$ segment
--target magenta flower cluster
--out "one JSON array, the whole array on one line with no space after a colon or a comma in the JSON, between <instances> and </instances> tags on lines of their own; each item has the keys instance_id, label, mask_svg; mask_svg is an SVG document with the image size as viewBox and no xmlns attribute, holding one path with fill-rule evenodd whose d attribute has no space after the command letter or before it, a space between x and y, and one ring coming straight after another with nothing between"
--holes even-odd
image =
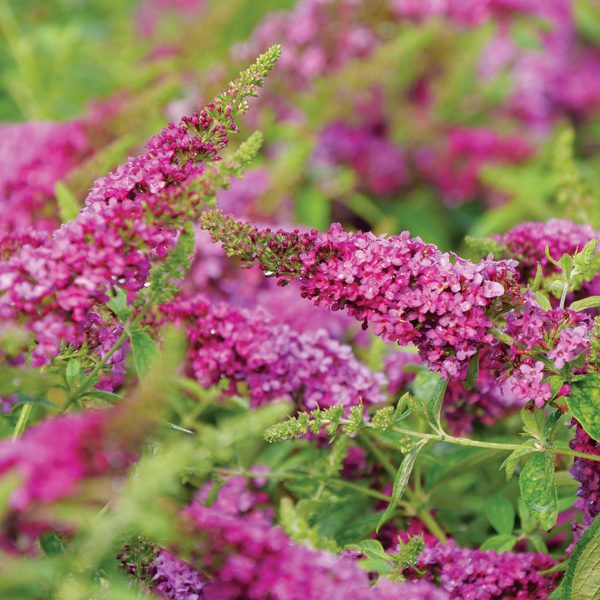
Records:
<instances>
[{"instance_id":1,"label":"magenta flower cluster","mask_svg":"<svg viewBox=\"0 0 600 600\"><path fill-rule=\"evenodd\" d=\"M459 27L475 27L494 17L499 26L480 60L480 76L491 79L508 70L514 82L512 92L505 103L504 112L519 119L536 134L547 133L550 125L563 115L594 116L600 106L600 84L597 79L600 68L600 52L592 44L582 44L578 35L573 3L569 0L550 0L546 2L531 0L434 0L430 1L410 0L391 0L396 17L421 22L434 18L442 18ZM520 15L529 15L540 19L539 45L536 49L519 44L509 25Z\"/></svg>"},{"instance_id":2,"label":"magenta flower cluster","mask_svg":"<svg viewBox=\"0 0 600 600\"><path fill-rule=\"evenodd\" d=\"M558 341L552 350L548 353L548 357L553 361L554 366L558 371L574 360L576 356L588 350L590 345L590 330L588 326L584 325L578 325L578 326L560 331Z\"/></svg>"},{"instance_id":3,"label":"magenta flower cluster","mask_svg":"<svg viewBox=\"0 0 600 600\"><path fill-rule=\"evenodd\" d=\"M502 135L489 128L455 128L448 132L444 147L437 151L431 148L420 148L416 154L416 163L425 178L429 179L440 190L445 201L451 204L459 204L476 197L481 190L481 172L485 166L497 164L516 164L524 162L532 153L532 147L520 136L514 135L510 136Z\"/></svg>"},{"instance_id":4,"label":"magenta flower cluster","mask_svg":"<svg viewBox=\"0 0 600 600\"><path fill-rule=\"evenodd\" d=\"M486 259L476 264L439 251L435 246L423 243L419 238L411 238L407 232L389 238L377 237L370 233L350 234L334 224L326 235L319 236L303 257L303 294L321 306L345 310L354 317L373 327L374 332L388 340L404 344L412 343L419 348L420 356L444 376L465 376L468 361L482 345L494 340L488 330L492 323L486 312L497 300L511 291L515 281L515 264L511 261L494 261Z\"/></svg>"},{"instance_id":5,"label":"magenta flower cluster","mask_svg":"<svg viewBox=\"0 0 600 600\"><path fill-rule=\"evenodd\" d=\"M322 307L345 311L388 341L416 345L423 359L444 376L464 377L469 360L483 344L493 342L489 329L492 324L487 312L493 307L499 308L513 293L517 279L515 262L486 259L476 264L439 250L406 232L390 237L378 237L370 233L347 233L336 223L324 234L310 233L259 231L249 226L243 233L254 243L264 243L263 250L257 250L250 244L237 242L241 229L235 222L224 223L217 215L214 224L209 217L205 221L215 240L225 240L228 251L243 255L247 261L258 260L264 264L273 254L286 257L278 266L282 277L298 276L302 284L302 295Z\"/></svg>"},{"instance_id":6,"label":"magenta flower cluster","mask_svg":"<svg viewBox=\"0 0 600 600\"><path fill-rule=\"evenodd\" d=\"M112 289L125 290L131 302L146 282L152 261L164 257L175 244L185 216L191 215L204 198L202 191L186 195L186 184L206 171L206 162L218 159L217 152L227 144L229 133L236 130L231 105L218 101L168 127L148 141L146 153L128 160L107 176L96 180L87 198L85 207L74 220L64 225L43 243L23 246L0 265L0 320L18 320L34 332L37 344L33 353L34 365L42 365L58 354L62 342L79 347L84 342L90 318L99 305L105 304ZM224 97L228 100L240 102L239 91L233 86ZM207 181L205 196L212 193Z\"/></svg>"},{"instance_id":7,"label":"magenta flower cluster","mask_svg":"<svg viewBox=\"0 0 600 600\"><path fill-rule=\"evenodd\" d=\"M551 397L550 384L544 379L549 373L548 368L541 359L545 355L553 361L554 369L558 371L571 362L581 353L586 352L590 345L591 325L589 316L571 310L559 309L548 311L541 309L533 299L527 296L524 305L521 309L508 314L506 331L514 341L510 346L498 346L493 360L499 369L511 369L509 382L516 397L523 402L531 401L541 408Z\"/></svg>"},{"instance_id":8,"label":"magenta flower cluster","mask_svg":"<svg viewBox=\"0 0 600 600\"><path fill-rule=\"evenodd\" d=\"M0 207L2 211L2 219L0 223L0 234L19 232L31 233L32 229L50 232L58 225L56 206L54 202L55 184L67 175L71 169L78 164L91 153L91 147L83 124L77 121L61 123L31 121L23 124L0 125Z\"/></svg>"},{"instance_id":9,"label":"magenta flower cluster","mask_svg":"<svg viewBox=\"0 0 600 600\"><path fill-rule=\"evenodd\" d=\"M459 1L451 0L392 0L393 9L398 17L419 21L434 18L444 17L461 26L475 26L494 16L500 16L515 12L531 12L535 7L534 1L530 0L463 0Z\"/></svg>"},{"instance_id":10,"label":"magenta flower cluster","mask_svg":"<svg viewBox=\"0 0 600 600\"><path fill-rule=\"evenodd\" d=\"M344 165L352 169L356 175L360 189L378 196L388 197L398 192L407 183L408 177L405 154L402 149L388 140L378 125L353 126L341 121L334 121L321 131L314 157L315 166L319 169L329 169L333 166Z\"/></svg>"},{"instance_id":11,"label":"magenta flower cluster","mask_svg":"<svg viewBox=\"0 0 600 600\"><path fill-rule=\"evenodd\" d=\"M506 551L501 553L491 550L484 551L458 547L454 539L444 544L439 543L432 546L426 546L419 558L417 568L427 571L425 578L439 581L441 587L449 593L451 598L458 600L546 600L553 587L557 574L543 576L538 573L550 568L555 564L549 556L538 553L517 553Z\"/></svg>"},{"instance_id":12,"label":"magenta flower cluster","mask_svg":"<svg viewBox=\"0 0 600 600\"><path fill-rule=\"evenodd\" d=\"M207 583L197 571L189 564L164 549L160 548L151 562L149 568L151 575L150 581L151 589L158 597L164 600L201 600L205 597L203 591Z\"/></svg>"},{"instance_id":13,"label":"magenta flower cluster","mask_svg":"<svg viewBox=\"0 0 600 600\"><path fill-rule=\"evenodd\" d=\"M572 221L564 219L551 219L546 222L528 222L520 224L504 234L493 236L505 249L507 254L519 261L519 269L525 279L534 277L539 263L542 267L544 275L550 275L557 272L557 267L551 263L546 254L546 247L554 260L558 260L565 254L571 255L580 250L590 241L594 239L600 241L600 233L596 232L590 225L577 224Z\"/></svg>"},{"instance_id":14,"label":"magenta flower cluster","mask_svg":"<svg viewBox=\"0 0 600 600\"><path fill-rule=\"evenodd\" d=\"M293 543L283 531L271 525L270 517L262 511L245 508L227 498L222 502L219 495L211 506L202 505L198 499L184 511L184 516L189 522L198 538L198 550L200 570L215 578L204 590L206 600L235 600L239 598L258 600L319 600L323 598L343 598L347 600L398 600L409 598L416 600L445 600L448 595L427 582L408 584L396 584L386 581L371 588L367 573L358 567L352 558L338 556Z\"/></svg>"},{"instance_id":15,"label":"magenta flower cluster","mask_svg":"<svg viewBox=\"0 0 600 600\"><path fill-rule=\"evenodd\" d=\"M46 509L53 503L80 494L84 484L93 478L110 477L114 481L125 474L135 457L136 443L133 439L118 438L115 429L114 411L91 410L84 413L61 416L53 419L47 419L27 430L21 439L14 441L8 438L0 443L0 477L16 477L16 484L7 504L7 510L2 519L0 542L5 548L23 550L24 544L35 540L39 534L54 527L61 528L61 518Z\"/></svg>"},{"instance_id":16,"label":"magenta flower cluster","mask_svg":"<svg viewBox=\"0 0 600 600\"><path fill-rule=\"evenodd\" d=\"M171 320L185 324L189 341L188 362L191 372L202 385L214 385L224 378L230 379L233 394L239 381L245 383L253 406L280 399L296 400L304 410L339 404L350 407L362 403L366 405L384 401L385 397L380 389L384 382L383 375L372 372L355 358L350 347L342 345L323 330L301 333L257 310L238 309L222 302L213 302L197 297L189 300L181 299L162 307L163 314Z\"/></svg>"},{"instance_id":17,"label":"magenta flower cluster","mask_svg":"<svg viewBox=\"0 0 600 600\"><path fill-rule=\"evenodd\" d=\"M600 470L598 467L598 463L580 458L575 458L571 471L573 478L581 484L577 492L578 498L576 507L583 512L583 522L586 527L600 514ZM574 422L575 432L574 438L570 441L570 446L573 450L594 455L600 455L600 443L592 439L577 422Z\"/></svg>"}]
</instances>

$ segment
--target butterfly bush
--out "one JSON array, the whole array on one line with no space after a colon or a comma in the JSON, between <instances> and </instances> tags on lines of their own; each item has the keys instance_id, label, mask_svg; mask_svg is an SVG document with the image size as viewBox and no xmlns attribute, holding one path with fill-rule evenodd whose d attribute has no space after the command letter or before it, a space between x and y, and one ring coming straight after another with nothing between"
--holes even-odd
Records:
<instances>
[{"instance_id":1,"label":"butterfly bush","mask_svg":"<svg viewBox=\"0 0 600 600\"><path fill-rule=\"evenodd\" d=\"M522 553L486 551L461 548L452 540L444 544L437 544L424 549L418 561L418 568L425 570L430 578L439 578L442 587L454 598L473 598L488 600L504 598L525 599L546 599L553 586L553 579L539 575L539 571L551 568L554 562L549 556L537 553Z\"/></svg>"},{"instance_id":2,"label":"butterfly bush","mask_svg":"<svg viewBox=\"0 0 600 600\"><path fill-rule=\"evenodd\" d=\"M416 152L416 161L422 174L427 178L440 190L445 201L454 204L460 204L478 196L481 186L481 172L485 166L522 163L533 154L531 146L518 135L506 136L486 128L455 128L448 132L444 147L437 151L431 148L422 148Z\"/></svg>"},{"instance_id":3,"label":"butterfly bush","mask_svg":"<svg viewBox=\"0 0 600 600\"><path fill-rule=\"evenodd\" d=\"M446 17L457 24L465 26L473 26L494 16L500 16L519 11L530 12L535 10L535 3L530 0L485 0L481 2L471 1L455 2L451 0L434 0L422 2L415 0L393 0L392 4L394 12L403 18L420 21L436 17Z\"/></svg>"},{"instance_id":4,"label":"butterfly bush","mask_svg":"<svg viewBox=\"0 0 600 600\"><path fill-rule=\"evenodd\" d=\"M520 0L299 0L276 13L241 1L232 7L201 0L140 1L135 17L140 36L126 42L143 50L131 88L98 101L83 120L0 126L0 202L7 214L0 227L0 433L0 595L8 597L152 597L170 599L447 599L545 598L596 585L585 562L598 537L600 478L597 417L600 337L594 184L586 185L595 150L594 122L600 109L600 62L591 3ZM157 106L171 116L196 103L239 60L264 49L267 53L202 109L175 121L147 141L144 150L94 181L77 215L86 177L102 163L117 164L119 145L137 137ZM254 122L241 120L280 54L274 42L284 43L279 73L255 107ZM470 261L443 248L457 248L466 230L483 232ZM231 149L233 134L256 122L265 130L265 152L259 156L260 133ZM556 126L570 125L577 134L577 158L560 146L572 130L556 134ZM243 8L248 16L224 35L223 22ZM177 25L177 40L161 24L167 13ZM176 101L169 90L175 77L185 83ZM557 213L558 219L514 223ZM231 54L219 45L238 42ZM546 166L556 144L552 171Z\"/></svg>"},{"instance_id":5,"label":"butterfly bush","mask_svg":"<svg viewBox=\"0 0 600 600\"><path fill-rule=\"evenodd\" d=\"M180 322L186 326L189 342L188 362L195 379L204 386L216 385L224 377L231 382L230 392L235 393L238 381L246 384L252 404L256 406L277 399L299 400L303 408L327 407L334 404L348 407L383 402L384 397L380 389L384 381L383 376L372 372L356 360L350 347L342 345L323 330L301 333L261 312L234 308L222 302L217 303L197 298L178 300L162 308L163 314L171 321Z\"/></svg>"},{"instance_id":6,"label":"butterfly bush","mask_svg":"<svg viewBox=\"0 0 600 600\"><path fill-rule=\"evenodd\" d=\"M511 346L502 346L495 359L503 364L512 365L513 369L509 379L514 395L524 402L533 401L539 407L543 407L552 395L550 384L544 380L549 371L560 371L567 363L571 363L577 355L584 353L589 349L592 327L589 317L583 313L558 308L550 311L543 310L535 302L529 299L522 310L511 313L507 318L506 330L514 342ZM544 354L551 360L553 369L542 361Z\"/></svg>"},{"instance_id":7,"label":"butterfly bush","mask_svg":"<svg viewBox=\"0 0 600 600\"><path fill-rule=\"evenodd\" d=\"M166 600L177 600L185 598L192 600L200 600L204 598L204 590L208 582L188 563L163 548L153 546L138 539L138 543L127 544L118 558L124 571L138 580L145 583L148 591L157 597Z\"/></svg>"},{"instance_id":8,"label":"butterfly bush","mask_svg":"<svg viewBox=\"0 0 600 600\"><path fill-rule=\"evenodd\" d=\"M482 344L492 342L493 338L488 330L492 323L485 311L501 306L503 297L509 297L517 282L516 262L486 259L476 264L445 253L406 232L390 238L375 236L371 233L346 233L336 224L324 235L313 232L307 234L261 231L221 218L217 212L214 217L204 215L204 225L211 230L214 239L224 242L229 251L242 255L247 261L258 260L264 263L274 254L280 277L298 276L302 284L302 295L322 307L345 311L388 341L417 345L423 359L445 376L464 376L470 359ZM231 242L242 236L251 240L236 248Z\"/></svg>"},{"instance_id":9,"label":"butterfly bush","mask_svg":"<svg viewBox=\"0 0 600 600\"><path fill-rule=\"evenodd\" d=\"M281 39L288 40L282 57L287 67L274 76L275 84L298 92L314 90L327 76L334 77L345 70L389 69L387 63L370 65L382 48L393 47L394 35L406 33L406 26L423 25L435 19L440 31L457 38L492 22L495 27L475 69L475 75L485 87L505 77L511 82L509 91L496 100L492 107L476 102L453 103L446 113L436 102L446 86L440 61L429 67L419 64L409 87L363 82L344 97L344 78L336 95L337 111L323 124L317 117L315 150L307 165L307 172L318 176L323 168L350 167L357 178L355 189L386 199L411 186L417 189L423 179L438 190L444 203L454 206L476 199L493 206L506 201L506 194L484 176L485 168L526 163L536 148L547 138L553 125L566 117L593 121L599 110L597 83L600 65L597 48L579 33L571 0L553 0L549 2L425 2L380 0L374 4L366 1L302 0L288 11L269 14L255 31L250 41L239 45L234 54L245 58ZM264 97L282 120L303 123L311 114L282 93ZM393 136L399 110L406 120L420 124L411 135ZM532 40L523 44L516 33L524 19L529 19ZM423 129L435 132L432 139L423 139ZM487 120L488 126L465 126L465 122L480 123Z\"/></svg>"},{"instance_id":10,"label":"butterfly bush","mask_svg":"<svg viewBox=\"0 0 600 600\"><path fill-rule=\"evenodd\" d=\"M202 505L199 500L194 501L183 513L195 533L200 535L204 567L215 579L205 590L206 599L263 598L307 598L342 597L350 599L375 598L388 599L409 597L419 599L435 600L445 598L446 594L425 582L416 584L393 584L387 580L371 588L367 573L358 568L351 558L337 557L325 551L316 550L293 543L282 530L272 527L269 517L261 510L250 511L243 518L238 506L226 500L222 503L219 497L212 505Z\"/></svg>"},{"instance_id":11,"label":"butterfly bush","mask_svg":"<svg viewBox=\"0 0 600 600\"><path fill-rule=\"evenodd\" d=\"M554 0L544 3L525 1L455 2L451 1L429 2L415 2L411 0L399 0L393 3L397 16L422 22L434 18L443 18L463 28L475 27L494 17L498 22L497 31L481 57L481 75L485 77L496 75L503 69L509 70L514 79L514 87L506 106L507 111L516 116L536 134L547 132L550 124L561 115L573 111L592 117L598 109L599 87L596 78L588 78L599 66L597 49L578 40L573 3L568 0ZM548 25L546 29L540 31L538 48L520 47L511 34L510 27L511 19L519 15L532 15Z\"/></svg>"},{"instance_id":12,"label":"butterfly bush","mask_svg":"<svg viewBox=\"0 0 600 600\"><path fill-rule=\"evenodd\" d=\"M284 279L297 278L301 281L301 294L321 307L345 311L388 341L416 345L421 358L444 377L465 379L470 359L484 346L490 346L490 370L509 377L513 395L523 404L530 401L542 408L551 398L551 388L545 377L559 370L589 348L592 326L587 314L563 308L547 311L541 308L531 293L521 294L517 264L514 260L495 261L488 257L476 264L440 251L436 247L409 236L408 232L389 238L375 236L371 233L347 233L334 224L326 234L261 230L215 212L203 214L203 223L217 241L221 241L231 254L236 254L249 264L256 260L263 270ZM492 331L495 317L504 315L505 322L499 335L508 335L509 343L499 345ZM553 369L549 369L542 359L546 354L552 361Z\"/></svg>"},{"instance_id":13,"label":"butterfly bush","mask_svg":"<svg viewBox=\"0 0 600 600\"><path fill-rule=\"evenodd\" d=\"M494 237L505 248L507 253L519 260L519 269L525 279L535 277L537 266L541 265L544 275L549 275L557 271L556 266L548 259L548 254L557 261L565 254L572 254L578 250L582 250L585 245L592 240L598 240L600 236L589 224L578 224L566 219L551 219L546 222L527 222L516 226L506 233Z\"/></svg>"},{"instance_id":14,"label":"butterfly bush","mask_svg":"<svg viewBox=\"0 0 600 600\"><path fill-rule=\"evenodd\" d=\"M48 420L29 430L22 439L15 443L11 440L2 441L0 469L3 474L14 470L21 475L22 481L16 490L12 493L10 503L12 510L24 513L36 502L50 502L74 493L78 483L87 477L109 472L113 468L124 467L131 459L117 446L111 447L107 434L107 413L99 411L91 411L82 415L66 415L54 420Z\"/></svg>"},{"instance_id":15,"label":"butterfly bush","mask_svg":"<svg viewBox=\"0 0 600 600\"><path fill-rule=\"evenodd\" d=\"M348 166L356 173L361 185L365 190L378 196L388 197L401 190L408 180L406 161L403 150L389 141L378 131L376 126L371 128L352 126L343 122L335 122L328 125L319 135L318 146L314 155L314 160L317 166L322 169L342 164Z\"/></svg>"},{"instance_id":16,"label":"butterfly bush","mask_svg":"<svg viewBox=\"0 0 600 600\"><path fill-rule=\"evenodd\" d=\"M0 204L3 214L0 230L1 235L18 233L31 234L33 229L48 232L53 231L58 224L56 217L56 207L54 203L55 184L62 179L77 165L91 153L92 148L83 122L77 121L62 123L34 121L21 124L8 124L0 125ZM23 139L28 139L27 144L23 145Z\"/></svg>"},{"instance_id":17,"label":"butterfly bush","mask_svg":"<svg viewBox=\"0 0 600 600\"><path fill-rule=\"evenodd\" d=\"M63 514L52 512L52 506L60 501L85 496L85 490L97 489L88 500L92 503L103 497L108 500L125 477L129 468L135 461L141 449L143 440L155 427L157 404L145 398L145 416L139 409L139 404L132 400L114 409L89 411L46 419L29 429L18 440L6 439L0 445L0 477L13 479L15 483L10 489L6 510L2 518L2 546L12 552L23 551L24 540L34 540L42 532L58 528L66 533L73 528ZM128 424L135 416L137 429L128 431Z\"/></svg>"},{"instance_id":18,"label":"butterfly bush","mask_svg":"<svg viewBox=\"0 0 600 600\"><path fill-rule=\"evenodd\" d=\"M571 473L574 479L579 482L580 486L577 493L578 499L576 506L583 512L584 517L583 521L585 526L589 525L600 512L600 470L597 464L585 459L580 458L576 458L571 469ZM572 449L594 455L600 455L600 448L597 440L592 439L584 430L579 423L575 422L575 435L570 444Z\"/></svg>"},{"instance_id":19,"label":"butterfly bush","mask_svg":"<svg viewBox=\"0 0 600 600\"><path fill-rule=\"evenodd\" d=\"M79 347L83 343L90 315L98 305L105 304L113 290L122 289L133 302L148 279L152 262L163 259L176 242L185 218L197 211L203 200L212 196L215 186L207 164L217 159L219 151L227 145L229 135L237 130L232 115L245 111L247 95L256 94L273 62L273 55L265 56L255 68L204 109L169 126L148 141L146 153L129 159L110 174L95 181L86 200L85 207L74 220L64 225L42 244L34 246L25 245L0 265L0 317L5 320L18 320L33 330L37 343L34 353L35 365L42 365L58 353L61 342ZM203 176L203 180L193 192L188 184Z\"/></svg>"},{"instance_id":20,"label":"butterfly bush","mask_svg":"<svg viewBox=\"0 0 600 600\"><path fill-rule=\"evenodd\" d=\"M200 600L203 596L203 590L206 585L199 574L195 571L187 564L165 550L160 550L152 562L152 568L154 572L152 578L153 590L158 593L159 597L168 599L185 598L192 600Z\"/></svg>"}]
</instances>

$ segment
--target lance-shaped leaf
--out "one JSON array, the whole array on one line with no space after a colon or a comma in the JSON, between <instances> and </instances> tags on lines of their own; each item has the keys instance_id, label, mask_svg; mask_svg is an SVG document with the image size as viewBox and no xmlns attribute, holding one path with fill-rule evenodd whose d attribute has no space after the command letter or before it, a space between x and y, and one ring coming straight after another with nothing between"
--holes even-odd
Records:
<instances>
[{"instance_id":1,"label":"lance-shaped leaf","mask_svg":"<svg viewBox=\"0 0 600 600\"><path fill-rule=\"evenodd\" d=\"M427 440L422 440L405 456L396 474L393 486L392 496L388 506L379 521L376 530L377 532L385 522L390 518L397 507L407 487L417 456L421 449L427 442Z\"/></svg>"},{"instance_id":2,"label":"lance-shaped leaf","mask_svg":"<svg viewBox=\"0 0 600 600\"><path fill-rule=\"evenodd\" d=\"M575 311L587 310L586 309L596 308L600 306L600 296L596 295L594 296L590 296L581 300L576 301L572 303L568 308Z\"/></svg>"},{"instance_id":3,"label":"lance-shaped leaf","mask_svg":"<svg viewBox=\"0 0 600 600\"><path fill-rule=\"evenodd\" d=\"M429 371L422 371L416 376L413 386L415 398L414 403L411 407L414 411L422 414L433 428L438 432L442 430L440 420L440 413L443 400L448 384L448 379L443 379L436 373Z\"/></svg>"}]
</instances>

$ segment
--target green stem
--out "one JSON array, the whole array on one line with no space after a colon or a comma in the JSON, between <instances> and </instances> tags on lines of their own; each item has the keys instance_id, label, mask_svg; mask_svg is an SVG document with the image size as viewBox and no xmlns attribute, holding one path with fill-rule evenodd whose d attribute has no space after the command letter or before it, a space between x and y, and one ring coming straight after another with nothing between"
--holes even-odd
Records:
<instances>
[{"instance_id":1,"label":"green stem","mask_svg":"<svg viewBox=\"0 0 600 600\"><path fill-rule=\"evenodd\" d=\"M505 443L487 442L456 437L445 434L435 434L423 433L403 428L393 427L392 431L405 435L418 438L464 446L509 451L513 451L522 447L522 445ZM582 452L575 451L568 448L550 446L543 449L556 454L580 458L597 462L600 462L600 455L594 455Z\"/></svg>"},{"instance_id":2,"label":"green stem","mask_svg":"<svg viewBox=\"0 0 600 600\"><path fill-rule=\"evenodd\" d=\"M562 309L564 309L565 304L568 292L570 285L570 278L569 281L564 284L560 300L559 307Z\"/></svg>"},{"instance_id":3,"label":"green stem","mask_svg":"<svg viewBox=\"0 0 600 600\"><path fill-rule=\"evenodd\" d=\"M447 542L447 538L443 530L426 508L418 508L418 504L422 504L422 495L414 492L408 487L405 492L408 502L404 502L398 503L408 509L412 509L415 515L420 519L430 532L433 535L443 543ZM368 449L374 456L386 471L393 481L396 476L396 470L385 454L380 450L371 438L372 434L366 430L365 434L360 438Z\"/></svg>"},{"instance_id":4,"label":"green stem","mask_svg":"<svg viewBox=\"0 0 600 600\"><path fill-rule=\"evenodd\" d=\"M18 439L22 435L24 431L32 409L32 404L25 404L21 410L14 431L13 436L13 440Z\"/></svg>"}]
</instances>

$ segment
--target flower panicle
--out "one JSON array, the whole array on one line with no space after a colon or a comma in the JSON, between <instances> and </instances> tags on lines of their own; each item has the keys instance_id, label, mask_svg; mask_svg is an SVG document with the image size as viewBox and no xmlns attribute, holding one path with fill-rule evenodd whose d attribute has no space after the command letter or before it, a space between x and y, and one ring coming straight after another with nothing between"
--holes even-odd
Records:
<instances>
[{"instance_id":1,"label":"flower panicle","mask_svg":"<svg viewBox=\"0 0 600 600\"><path fill-rule=\"evenodd\" d=\"M228 160L221 160L220 151L227 145L230 132L237 131L235 120L246 111L245 98L256 94L279 56L279 49L274 47L263 55L209 105L176 123L172 123L148 141L145 154L130 158L106 176L96 179L86 200L86 205L75 218L44 240L22 238L0 241L0 255L9 255L0 264L0 319L7 321L19 320L35 334L35 344L31 352L36 367L47 363L65 343L73 348L81 348L89 335L91 314L121 290L126 295L129 306L147 300L144 290L152 273L172 252L176 252L168 264L155 275L167 296L172 296L187 265L187 248L175 249L189 224L215 195L217 188L228 186L230 177L241 173L260 148L260 134L253 134ZM18 251L9 253L14 246Z\"/></svg>"},{"instance_id":2,"label":"flower panicle","mask_svg":"<svg viewBox=\"0 0 600 600\"><path fill-rule=\"evenodd\" d=\"M481 346L492 341L490 330L493 315L507 310L519 290L515 261L494 261L489 257L475 263L441 251L434 245L425 243L419 238L411 238L408 232L389 237L360 232L348 233L335 223L326 233L259 229L217 212L205 216L202 225L209 230L214 240L222 243L230 256L239 256L246 265L257 262L266 275L276 276L284 282L297 277L301 283L301 294L319 306L333 310L343 310L387 341L416 345L429 365L444 376L465 377L470 357L476 354Z\"/></svg>"}]
</instances>

